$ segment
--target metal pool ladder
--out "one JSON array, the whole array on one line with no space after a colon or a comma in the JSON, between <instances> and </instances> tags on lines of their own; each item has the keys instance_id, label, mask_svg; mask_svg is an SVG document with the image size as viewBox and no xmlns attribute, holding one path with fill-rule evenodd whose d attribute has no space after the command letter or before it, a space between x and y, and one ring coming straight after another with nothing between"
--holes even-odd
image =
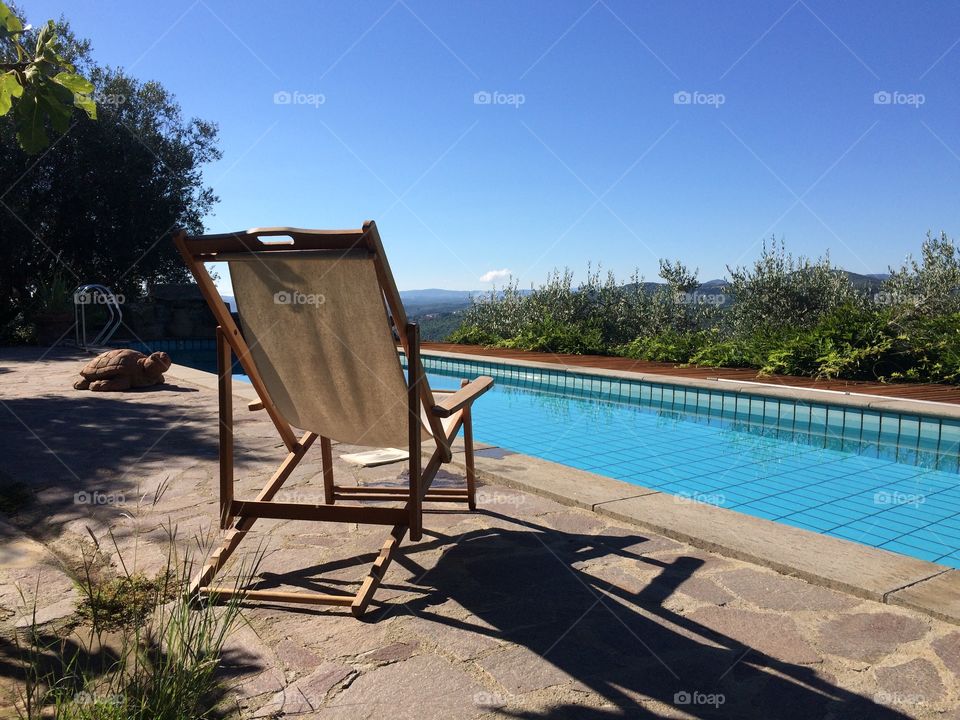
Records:
<instances>
[{"instance_id":1,"label":"metal pool ladder","mask_svg":"<svg viewBox=\"0 0 960 720\"><path fill-rule=\"evenodd\" d=\"M77 345L82 348L86 348L90 345L97 346L105 345L119 328L122 322L122 312L118 298L109 287L98 284L84 284L75 289L73 295L75 314L75 333ZM108 319L94 338L88 342L87 335L86 308L90 305L103 305L108 312Z\"/></svg>"}]
</instances>

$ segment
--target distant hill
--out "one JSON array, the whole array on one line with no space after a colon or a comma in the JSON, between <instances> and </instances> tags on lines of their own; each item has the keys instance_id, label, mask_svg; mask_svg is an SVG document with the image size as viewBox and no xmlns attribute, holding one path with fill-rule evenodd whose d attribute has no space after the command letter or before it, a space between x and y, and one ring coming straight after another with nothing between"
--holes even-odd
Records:
<instances>
[{"instance_id":1,"label":"distant hill","mask_svg":"<svg viewBox=\"0 0 960 720\"><path fill-rule=\"evenodd\" d=\"M847 271L838 271L845 274L853 285L858 288L862 288L872 292L879 291L884 280L889 277L889 273L865 274L860 274Z\"/></svg>"},{"instance_id":2,"label":"distant hill","mask_svg":"<svg viewBox=\"0 0 960 720\"><path fill-rule=\"evenodd\" d=\"M481 299L489 295L490 290L474 290L468 291L435 289L430 289L401 291L400 295L408 315L414 318L430 315L447 314L459 311L469 307L474 299ZM520 290L520 295L530 294L530 289Z\"/></svg>"},{"instance_id":3,"label":"distant hill","mask_svg":"<svg viewBox=\"0 0 960 720\"><path fill-rule=\"evenodd\" d=\"M468 301L471 296L483 295L483 291L472 291L452 290L431 288L429 289L400 291L401 297L405 303L410 302L419 304L457 302Z\"/></svg>"},{"instance_id":4,"label":"distant hill","mask_svg":"<svg viewBox=\"0 0 960 720\"><path fill-rule=\"evenodd\" d=\"M415 318L424 315L432 315L444 313L449 313L469 307L473 297L478 297L483 294L482 291L468 291L437 289L430 289L401 291L400 295L408 315Z\"/></svg>"}]
</instances>

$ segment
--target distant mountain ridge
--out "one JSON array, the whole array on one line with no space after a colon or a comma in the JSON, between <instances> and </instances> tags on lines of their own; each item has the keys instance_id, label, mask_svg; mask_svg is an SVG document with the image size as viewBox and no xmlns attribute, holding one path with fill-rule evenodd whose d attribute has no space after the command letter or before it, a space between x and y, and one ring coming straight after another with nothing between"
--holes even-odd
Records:
<instances>
[{"instance_id":1,"label":"distant mountain ridge","mask_svg":"<svg viewBox=\"0 0 960 720\"><path fill-rule=\"evenodd\" d=\"M425 289L400 291L401 299L405 302L418 303L449 302L458 302L470 299L471 296L477 297L485 292L478 290L474 291L452 290L433 288Z\"/></svg>"}]
</instances>

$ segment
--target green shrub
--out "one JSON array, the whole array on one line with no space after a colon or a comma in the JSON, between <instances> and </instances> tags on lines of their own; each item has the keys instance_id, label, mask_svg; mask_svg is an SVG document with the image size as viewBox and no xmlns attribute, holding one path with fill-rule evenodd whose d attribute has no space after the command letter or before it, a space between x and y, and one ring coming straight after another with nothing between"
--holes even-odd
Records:
<instances>
[{"instance_id":1,"label":"green shrub","mask_svg":"<svg viewBox=\"0 0 960 720\"><path fill-rule=\"evenodd\" d=\"M524 350L571 354L605 354L606 346L599 328L578 324L561 323L549 317L532 323L521 331L516 337L498 343L499 347Z\"/></svg>"},{"instance_id":2,"label":"green shrub","mask_svg":"<svg viewBox=\"0 0 960 720\"><path fill-rule=\"evenodd\" d=\"M766 333L760 333L750 336L727 339L715 332L699 351L691 357L690 363L694 365L713 367L759 367L772 349L780 342L780 338Z\"/></svg>"},{"instance_id":3,"label":"green shrub","mask_svg":"<svg viewBox=\"0 0 960 720\"><path fill-rule=\"evenodd\" d=\"M847 304L828 313L812 328L785 338L768 352L766 359L760 365L761 374L805 375L813 377L859 379L881 379L885 377L894 349L894 340L889 331L890 326L885 313L874 309Z\"/></svg>"},{"instance_id":4,"label":"green shrub","mask_svg":"<svg viewBox=\"0 0 960 720\"><path fill-rule=\"evenodd\" d=\"M554 271L543 285L522 293L515 281L477 301L463 315L463 325L449 337L451 342L575 354L612 354L639 359L710 366L758 368L762 373L834 378L960 383L960 249L944 234L926 237L919 260L908 259L873 296L852 282L849 275L832 267L828 258L813 260L790 256L781 240L764 246L759 258L747 267L728 268L731 279L725 288L700 292L696 273L679 262L661 261L659 274L665 283L653 289L635 273L628 284L618 285L612 275L588 268L586 282L575 288L571 271Z\"/></svg>"},{"instance_id":5,"label":"green shrub","mask_svg":"<svg viewBox=\"0 0 960 720\"><path fill-rule=\"evenodd\" d=\"M472 345L490 346L495 345L503 340L503 338L477 325L461 325L448 336L447 342L454 343Z\"/></svg>"},{"instance_id":6,"label":"green shrub","mask_svg":"<svg viewBox=\"0 0 960 720\"><path fill-rule=\"evenodd\" d=\"M920 262L910 255L900 269L891 268L889 278L884 282L883 291L877 299L883 303L895 309L898 317L922 317L927 318L953 315L960 312L960 248L942 232L938 237L928 232L922 245Z\"/></svg>"},{"instance_id":7,"label":"green shrub","mask_svg":"<svg viewBox=\"0 0 960 720\"><path fill-rule=\"evenodd\" d=\"M863 379L876 380L885 378L884 366L889 365L893 339L884 335L876 344L855 345L837 341L814 330L785 342L783 347L771 351L760 370L761 374L780 374L830 378Z\"/></svg>"},{"instance_id":8,"label":"green shrub","mask_svg":"<svg viewBox=\"0 0 960 720\"><path fill-rule=\"evenodd\" d=\"M699 332L680 332L673 330L668 330L656 335L637 338L615 349L615 354L630 358L662 362L685 363L689 362L691 358L704 345L704 334Z\"/></svg>"},{"instance_id":9,"label":"green shrub","mask_svg":"<svg viewBox=\"0 0 960 720\"><path fill-rule=\"evenodd\" d=\"M906 325L898 325L897 343L902 352L890 363L894 366L889 372L889 378L896 380L960 383L960 312L948 315L918 319Z\"/></svg>"},{"instance_id":10,"label":"green shrub","mask_svg":"<svg viewBox=\"0 0 960 720\"><path fill-rule=\"evenodd\" d=\"M812 327L826 315L838 308L851 305L867 305L866 293L856 288L846 274L833 268L828 258L813 260L803 257L795 258L786 250L784 242L773 239L769 245L765 243L760 256L751 267L727 267L731 278L728 289L732 297L731 307L724 317L727 334L734 336L748 336L758 332L770 333L785 330L794 332Z\"/></svg>"}]
</instances>

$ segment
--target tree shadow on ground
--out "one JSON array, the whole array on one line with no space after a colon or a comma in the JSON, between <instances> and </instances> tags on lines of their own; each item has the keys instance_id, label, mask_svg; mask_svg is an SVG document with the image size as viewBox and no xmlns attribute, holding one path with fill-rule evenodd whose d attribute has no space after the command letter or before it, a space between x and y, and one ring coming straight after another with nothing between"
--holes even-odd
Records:
<instances>
[{"instance_id":1,"label":"tree shadow on ground","mask_svg":"<svg viewBox=\"0 0 960 720\"><path fill-rule=\"evenodd\" d=\"M206 408L165 401L162 393L158 390L133 392L137 395L81 392L25 398L0 399L0 454L4 459L4 472L9 484L29 491L33 500L7 510L12 522L42 540L58 536L60 526L72 520L101 515L106 518L131 507L126 503L156 492L162 476L162 467L170 466L172 473L205 458L216 458L218 450L216 415ZM124 497L126 508L111 504L110 498Z\"/></svg>"}]
</instances>

